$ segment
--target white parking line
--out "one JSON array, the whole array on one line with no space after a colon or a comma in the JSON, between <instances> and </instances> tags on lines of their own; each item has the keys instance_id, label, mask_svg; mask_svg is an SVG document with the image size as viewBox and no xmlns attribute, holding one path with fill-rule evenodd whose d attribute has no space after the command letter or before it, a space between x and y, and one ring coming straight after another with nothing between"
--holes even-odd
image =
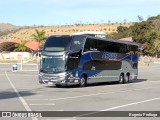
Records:
<instances>
[{"instance_id":1,"label":"white parking line","mask_svg":"<svg viewBox=\"0 0 160 120\"><path fill-rule=\"evenodd\" d=\"M32 111L28 104L27 103L20 94L10 79L6 72L5 73L5 74L7 78L7 79L9 82L11 86L17 95L24 107L27 111ZM35 117L31 117L32 119L33 120L39 120Z\"/></svg>"},{"instance_id":2,"label":"white parking line","mask_svg":"<svg viewBox=\"0 0 160 120\"><path fill-rule=\"evenodd\" d=\"M63 118L65 119L41 119L44 120L77 120L74 118L65 118L67 119Z\"/></svg>"},{"instance_id":3,"label":"white parking line","mask_svg":"<svg viewBox=\"0 0 160 120\"><path fill-rule=\"evenodd\" d=\"M48 106L52 105L52 106L56 104L50 103L46 104L30 104L28 105L35 106Z\"/></svg>"},{"instance_id":4,"label":"white parking line","mask_svg":"<svg viewBox=\"0 0 160 120\"><path fill-rule=\"evenodd\" d=\"M160 82L160 81L147 81L150 82Z\"/></svg>"},{"instance_id":5,"label":"white parking line","mask_svg":"<svg viewBox=\"0 0 160 120\"><path fill-rule=\"evenodd\" d=\"M61 98L49 99L49 100L53 101L60 100L73 99L86 97L95 96L105 94L109 94L120 93L134 91L138 91L150 89L157 88L159 88L159 86L157 87L150 87L139 89L123 90L119 91L116 91L106 92L91 94L78 96L68 97Z\"/></svg>"},{"instance_id":6,"label":"white parking line","mask_svg":"<svg viewBox=\"0 0 160 120\"><path fill-rule=\"evenodd\" d=\"M156 98L155 98L142 101L131 103L119 106L113 107L107 109L101 110L99 111L107 111L116 109L129 106L143 103L150 102L151 101L160 100L160 97Z\"/></svg>"},{"instance_id":7,"label":"white parking line","mask_svg":"<svg viewBox=\"0 0 160 120\"><path fill-rule=\"evenodd\" d=\"M37 97L40 96L38 97L43 96L45 95L43 95L33 95Z\"/></svg>"},{"instance_id":8,"label":"white parking line","mask_svg":"<svg viewBox=\"0 0 160 120\"><path fill-rule=\"evenodd\" d=\"M120 108L126 107L139 104L148 102L158 100L160 100L160 97L156 98L155 98L142 101L136 102L131 103L122 105L109 108L97 111L98 112L93 112L85 114L78 115L73 118L80 117L93 114L99 113L103 111L107 111L114 110Z\"/></svg>"},{"instance_id":9,"label":"white parking line","mask_svg":"<svg viewBox=\"0 0 160 120\"><path fill-rule=\"evenodd\" d=\"M38 100L42 101L46 101L50 99L42 99L38 98L40 99L36 98L34 99L26 99L28 100L37 101Z\"/></svg>"},{"instance_id":10,"label":"white parking line","mask_svg":"<svg viewBox=\"0 0 160 120\"><path fill-rule=\"evenodd\" d=\"M29 87L25 86L25 87L20 86L18 89L19 90L27 90L25 89L30 90L38 89L36 87L38 86ZM27 82L27 84L28 84L28 83ZM20 87L21 87L21 88L20 89Z\"/></svg>"},{"instance_id":11,"label":"white parking line","mask_svg":"<svg viewBox=\"0 0 160 120\"><path fill-rule=\"evenodd\" d=\"M45 96L43 95L39 94L41 95L35 95L31 96L31 100L32 99L34 99L33 97L35 97L35 99L39 99L41 99L39 97ZM30 98L30 96L27 96L28 100Z\"/></svg>"}]
</instances>

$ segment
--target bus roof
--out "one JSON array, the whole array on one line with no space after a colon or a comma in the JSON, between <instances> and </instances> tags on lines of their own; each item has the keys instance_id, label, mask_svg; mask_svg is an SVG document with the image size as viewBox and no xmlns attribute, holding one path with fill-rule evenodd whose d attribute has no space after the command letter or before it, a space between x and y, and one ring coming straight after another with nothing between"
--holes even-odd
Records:
<instances>
[{"instance_id":1,"label":"bus roof","mask_svg":"<svg viewBox=\"0 0 160 120\"><path fill-rule=\"evenodd\" d=\"M99 38L91 36L81 35L82 36L86 36L88 38L96 39L105 41L109 41L114 42L128 44L137 46L141 45L141 44L134 42L127 41L117 40L109 39L103 38ZM74 35L72 36L76 36L78 35ZM79 34L78 36L80 36Z\"/></svg>"},{"instance_id":2,"label":"bus roof","mask_svg":"<svg viewBox=\"0 0 160 120\"><path fill-rule=\"evenodd\" d=\"M66 36L70 37L68 36L72 37L77 36L81 36L87 38L96 39L105 41L109 41L114 42L126 44L138 46L139 49L143 50L144 49L144 45L143 45L139 43L128 41L119 40L115 40L103 38L98 38L93 36L83 35L53 35L49 37L51 37L55 36L56 37L66 37L64 36L68 37Z\"/></svg>"}]
</instances>

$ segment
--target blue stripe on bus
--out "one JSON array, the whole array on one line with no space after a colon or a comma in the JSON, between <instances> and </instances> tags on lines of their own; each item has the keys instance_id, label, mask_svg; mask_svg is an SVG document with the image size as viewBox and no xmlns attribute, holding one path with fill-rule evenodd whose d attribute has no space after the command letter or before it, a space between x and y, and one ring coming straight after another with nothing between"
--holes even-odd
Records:
<instances>
[{"instance_id":1,"label":"blue stripe on bus","mask_svg":"<svg viewBox=\"0 0 160 120\"><path fill-rule=\"evenodd\" d=\"M87 62L93 60L91 56L91 53L89 52L84 54L81 56L80 62L78 68L70 71L75 77L76 72L78 72L78 77L80 78L83 74L87 74L87 77L92 77L97 75L103 71L104 70L83 70L83 65ZM116 61L121 61L126 60L131 61L135 63L139 62L138 61L138 55L137 54L135 55L131 54L133 55L130 55L126 54L126 56ZM103 58L102 60L104 60Z\"/></svg>"}]
</instances>

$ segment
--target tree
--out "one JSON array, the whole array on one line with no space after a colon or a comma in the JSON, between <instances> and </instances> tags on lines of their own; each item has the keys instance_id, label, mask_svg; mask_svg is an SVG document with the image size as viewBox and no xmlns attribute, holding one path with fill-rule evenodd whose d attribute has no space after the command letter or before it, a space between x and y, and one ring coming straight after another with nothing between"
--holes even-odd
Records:
<instances>
[{"instance_id":1,"label":"tree","mask_svg":"<svg viewBox=\"0 0 160 120\"><path fill-rule=\"evenodd\" d=\"M117 27L117 33L113 33L109 36L106 36L106 38L119 39L129 37L131 37L132 33L131 35L131 30L127 27L126 27L121 26Z\"/></svg>"},{"instance_id":2,"label":"tree","mask_svg":"<svg viewBox=\"0 0 160 120\"><path fill-rule=\"evenodd\" d=\"M139 21L142 22L143 21L143 17L139 15L137 16Z\"/></svg>"},{"instance_id":3,"label":"tree","mask_svg":"<svg viewBox=\"0 0 160 120\"><path fill-rule=\"evenodd\" d=\"M121 32L122 33L126 31L128 31L128 27L119 26L118 28L117 26L117 32Z\"/></svg>"},{"instance_id":4,"label":"tree","mask_svg":"<svg viewBox=\"0 0 160 120\"><path fill-rule=\"evenodd\" d=\"M134 42L135 42L139 43L144 44L145 48L143 52L143 54L150 55L160 55L160 37L160 15L157 16L149 18L148 19L147 21L143 21L143 18L140 16L138 16L140 22L138 22L128 28L127 27L119 26L117 29L117 33L113 33L110 35L105 36L108 38L117 39L129 37L132 37Z\"/></svg>"},{"instance_id":5,"label":"tree","mask_svg":"<svg viewBox=\"0 0 160 120\"><path fill-rule=\"evenodd\" d=\"M45 31L44 30L40 31L39 31L36 29L36 31L35 29L36 33L31 35L33 36L35 41L38 42L38 51L46 38L45 33Z\"/></svg>"},{"instance_id":6,"label":"tree","mask_svg":"<svg viewBox=\"0 0 160 120\"><path fill-rule=\"evenodd\" d=\"M124 19L123 22L125 25L127 23L127 19Z\"/></svg>"},{"instance_id":7,"label":"tree","mask_svg":"<svg viewBox=\"0 0 160 120\"><path fill-rule=\"evenodd\" d=\"M158 37L157 34L158 36L156 29L155 31L155 26L153 25L153 21L142 21L144 22L137 23L133 26L131 27L132 31L132 37L134 41L145 45L146 46L144 52L144 54L150 55L154 55L155 53L154 47L153 46L154 40Z\"/></svg>"},{"instance_id":8,"label":"tree","mask_svg":"<svg viewBox=\"0 0 160 120\"><path fill-rule=\"evenodd\" d=\"M153 16L148 18L148 20L155 20L160 19L160 15L156 15L158 16Z\"/></svg>"},{"instance_id":9,"label":"tree","mask_svg":"<svg viewBox=\"0 0 160 120\"><path fill-rule=\"evenodd\" d=\"M105 38L110 39L114 38L113 37L112 35L108 34L107 35L106 33Z\"/></svg>"},{"instance_id":10,"label":"tree","mask_svg":"<svg viewBox=\"0 0 160 120\"><path fill-rule=\"evenodd\" d=\"M160 39L156 39L153 44L155 51L156 56L157 55L160 54Z\"/></svg>"},{"instance_id":11,"label":"tree","mask_svg":"<svg viewBox=\"0 0 160 120\"><path fill-rule=\"evenodd\" d=\"M108 20L108 24L112 23L111 22L111 20Z\"/></svg>"},{"instance_id":12,"label":"tree","mask_svg":"<svg viewBox=\"0 0 160 120\"><path fill-rule=\"evenodd\" d=\"M20 41L16 44L15 45L16 49L15 47L14 51L19 52L29 51L29 50L25 45L27 41L23 40L18 40Z\"/></svg>"}]
</instances>

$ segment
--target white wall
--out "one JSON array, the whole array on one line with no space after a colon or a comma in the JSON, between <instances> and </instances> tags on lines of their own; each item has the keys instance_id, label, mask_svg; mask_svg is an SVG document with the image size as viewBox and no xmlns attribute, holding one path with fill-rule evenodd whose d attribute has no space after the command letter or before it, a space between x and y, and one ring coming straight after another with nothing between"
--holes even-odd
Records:
<instances>
[{"instance_id":1,"label":"white wall","mask_svg":"<svg viewBox=\"0 0 160 120\"><path fill-rule=\"evenodd\" d=\"M11 52L9 53L2 53L3 59L23 59L21 58L26 59L31 59L31 53L27 52Z\"/></svg>"}]
</instances>

